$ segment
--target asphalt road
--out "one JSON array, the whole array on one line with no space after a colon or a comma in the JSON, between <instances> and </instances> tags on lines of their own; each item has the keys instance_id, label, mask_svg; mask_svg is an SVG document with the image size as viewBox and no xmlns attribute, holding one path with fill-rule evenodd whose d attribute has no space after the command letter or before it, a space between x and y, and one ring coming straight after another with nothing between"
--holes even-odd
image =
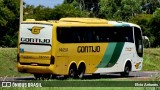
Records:
<instances>
[{"instance_id":1,"label":"asphalt road","mask_svg":"<svg viewBox=\"0 0 160 90\"><path fill-rule=\"evenodd\" d=\"M127 77L121 77L120 74L103 74L97 77L90 75L85 75L85 79L95 79L99 78L108 79L126 79L141 80L147 80L151 78L156 78L156 77L160 78L160 71L142 71L138 72L130 72L130 75ZM0 77L0 81L10 81L25 80L35 80L34 76L26 76L24 77Z\"/></svg>"}]
</instances>

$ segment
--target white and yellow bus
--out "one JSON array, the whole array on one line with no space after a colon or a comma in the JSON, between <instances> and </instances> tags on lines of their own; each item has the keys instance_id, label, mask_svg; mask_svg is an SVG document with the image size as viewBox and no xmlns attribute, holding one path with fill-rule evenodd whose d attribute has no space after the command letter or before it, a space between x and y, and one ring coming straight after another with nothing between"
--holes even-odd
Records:
<instances>
[{"instance_id":1,"label":"white and yellow bus","mask_svg":"<svg viewBox=\"0 0 160 90\"><path fill-rule=\"evenodd\" d=\"M37 21L33 20L23 21L20 26L19 36L18 43L18 53L17 57L18 65L18 72L30 73L35 75L35 77L48 77L51 75L67 75L71 77L77 77L82 78L86 74L92 74L115 73L119 73L123 76L128 76L130 71L138 71L142 69L143 55L143 50L142 33L141 28L137 25L130 23L125 22L109 21L103 19L93 18L63 18L57 21Z\"/></svg>"}]
</instances>

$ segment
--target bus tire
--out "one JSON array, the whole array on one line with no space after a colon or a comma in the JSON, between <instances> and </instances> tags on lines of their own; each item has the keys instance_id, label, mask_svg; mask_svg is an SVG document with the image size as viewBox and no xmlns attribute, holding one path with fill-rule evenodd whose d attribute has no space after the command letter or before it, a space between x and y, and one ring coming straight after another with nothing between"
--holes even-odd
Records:
<instances>
[{"instance_id":1,"label":"bus tire","mask_svg":"<svg viewBox=\"0 0 160 90\"><path fill-rule=\"evenodd\" d=\"M84 77L84 72L86 71L83 71L78 75L79 79L83 79Z\"/></svg>"},{"instance_id":2,"label":"bus tire","mask_svg":"<svg viewBox=\"0 0 160 90\"><path fill-rule=\"evenodd\" d=\"M84 63L81 63L78 69L78 78L83 79L84 78L85 70L86 68Z\"/></svg>"},{"instance_id":3,"label":"bus tire","mask_svg":"<svg viewBox=\"0 0 160 90\"><path fill-rule=\"evenodd\" d=\"M51 79L56 79L57 77L57 75L53 74L51 75Z\"/></svg>"},{"instance_id":4,"label":"bus tire","mask_svg":"<svg viewBox=\"0 0 160 90\"><path fill-rule=\"evenodd\" d=\"M77 78L77 69L75 64L72 64L74 65L70 65L72 66L70 67L68 75L69 75L69 78Z\"/></svg>"},{"instance_id":5,"label":"bus tire","mask_svg":"<svg viewBox=\"0 0 160 90\"><path fill-rule=\"evenodd\" d=\"M120 73L122 77L126 77L129 76L129 72L131 71L131 63L129 62L127 62L124 69L124 70L125 71Z\"/></svg>"},{"instance_id":6,"label":"bus tire","mask_svg":"<svg viewBox=\"0 0 160 90\"><path fill-rule=\"evenodd\" d=\"M51 74L43 74L42 80L49 80L51 78Z\"/></svg>"},{"instance_id":7,"label":"bus tire","mask_svg":"<svg viewBox=\"0 0 160 90\"><path fill-rule=\"evenodd\" d=\"M40 80L42 76L41 74L34 74L34 76L36 80Z\"/></svg>"}]
</instances>

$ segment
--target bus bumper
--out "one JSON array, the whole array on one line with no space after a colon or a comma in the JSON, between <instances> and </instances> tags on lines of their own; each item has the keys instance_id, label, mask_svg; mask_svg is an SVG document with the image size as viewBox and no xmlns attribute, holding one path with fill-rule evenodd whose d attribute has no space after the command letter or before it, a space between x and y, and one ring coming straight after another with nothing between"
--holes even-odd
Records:
<instances>
[{"instance_id":1,"label":"bus bumper","mask_svg":"<svg viewBox=\"0 0 160 90\"><path fill-rule=\"evenodd\" d=\"M39 66L25 65L21 65L19 62L18 64L17 68L18 66L18 71L24 73L38 74L55 74L53 70L54 70L54 65L46 66Z\"/></svg>"}]
</instances>

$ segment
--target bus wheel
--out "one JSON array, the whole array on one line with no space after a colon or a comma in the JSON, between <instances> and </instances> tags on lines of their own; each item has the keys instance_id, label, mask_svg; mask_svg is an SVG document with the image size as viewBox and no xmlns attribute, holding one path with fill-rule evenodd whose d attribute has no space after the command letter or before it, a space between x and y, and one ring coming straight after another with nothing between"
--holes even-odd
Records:
<instances>
[{"instance_id":1,"label":"bus wheel","mask_svg":"<svg viewBox=\"0 0 160 90\"><path fill-rule=\"evenodd\" d=\"M49 80L51 78L51 74L43 74L43 75L42 79L45 80Z\"/></svg>"},{"instance_id":2,"label":"bus wheel","mask_svg":"<svg viewBox=\"0 0 160 90\"><path fill-rule=\"evenodd\" d=\"M40 80L42 76L41 74L34 74L34 76L36 80Z\"/></svg>"},{"instance_id":3,"label":"bus wheel","mask_svg":"<svg viewBox=\"0 0 160 90\"><path fill-rule=\"evenodd\" d=\"M70 66L69 73L69 77L72 78L76 78L77 76L77 72L76 68L72 66L71 68Z\"/></svg>"},{"instance_id":4,"label":"bus wheel","mask_svg":"<svg viewBox=\"0 0 160 90\"><path fill-rule=\"evenodd\" d=\"M86 68L84 63L81 63L78 69L78 78L83 79L84 77L85 72L85 68Z\"/></svg>"},{"instance_id":5,"label":"bus wheel","mask_svg":"<svg viewBox=\"0 0 160 90\"><path fill-rule=\"evenodd\" d=\"M51 79L56 79L57 77L57 75L53 74L51 75Z\"/></svg>"},{"instance_id":6,"label":"bus wheel","mask_svg":"<svg viewBox=\"0 0 160 90\"><path fill-rule=\"evenodd\" d=\"M82 71L78 73L78 77L81 79L85 78L84 77L85 72L84 68Z\"/></svg>"},{"instance_id":7,"label":"bus wheel","mask_svg":"<svg viewBox=\"0 0 160 90\"><path fill-rule=\"evenodd\" d=\"M129 65L127 63L124 69L124 70L125 71L120 73L122 77L125 77L129 76L130 69L131 69Z\"/></svg>"}]
</instances>

